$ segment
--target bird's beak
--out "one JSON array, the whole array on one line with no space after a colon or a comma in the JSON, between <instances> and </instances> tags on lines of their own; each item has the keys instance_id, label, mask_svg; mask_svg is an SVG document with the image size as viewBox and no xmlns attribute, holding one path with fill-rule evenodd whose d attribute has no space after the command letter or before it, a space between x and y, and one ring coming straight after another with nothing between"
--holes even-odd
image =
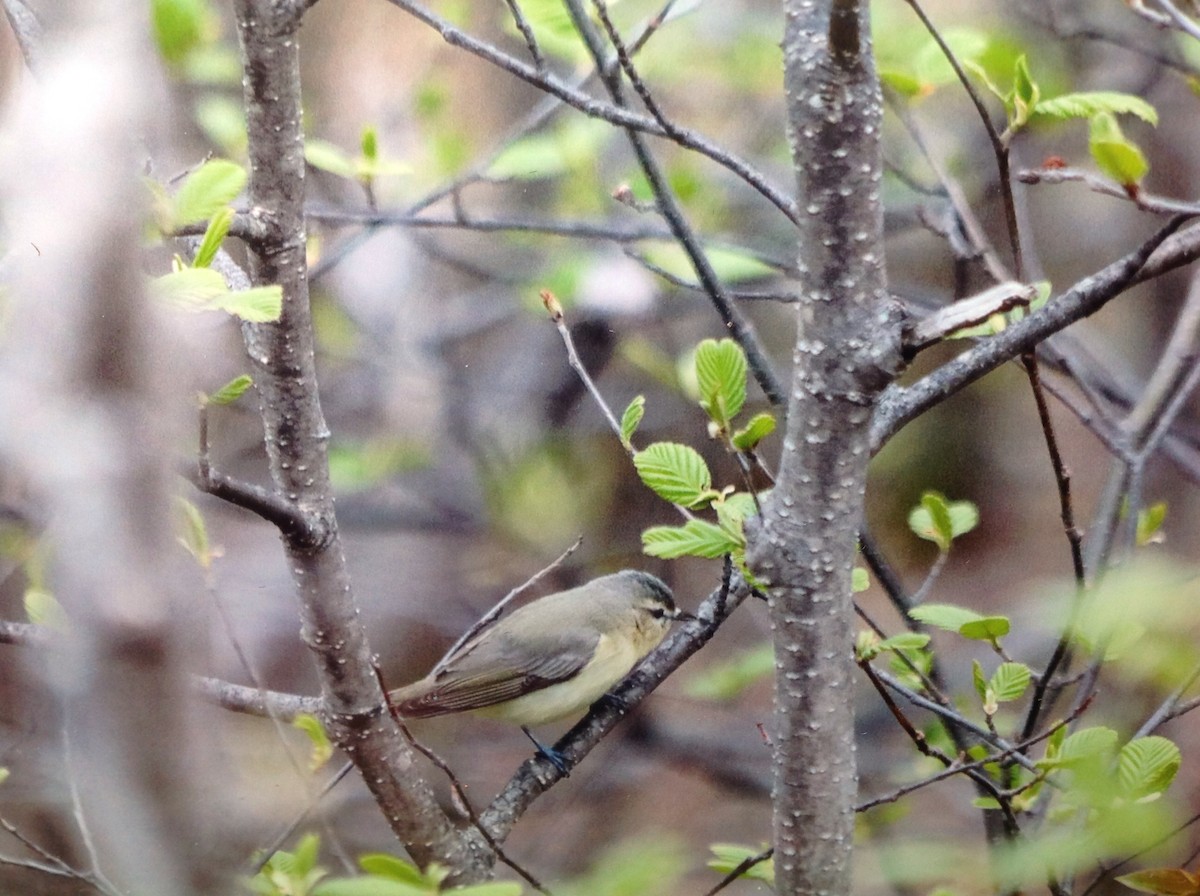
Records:
<instances>
[{"instance_id":1,"label":"bird's beak","mask_svg":"<svg viewBox=\"0 0 1200 896\"><path fill-rule=\"evenodd\" d=\"M675 613L672 618L677 621L695 621L698 617L693 614L676 607Z\"/></svg>"}]
</instances>

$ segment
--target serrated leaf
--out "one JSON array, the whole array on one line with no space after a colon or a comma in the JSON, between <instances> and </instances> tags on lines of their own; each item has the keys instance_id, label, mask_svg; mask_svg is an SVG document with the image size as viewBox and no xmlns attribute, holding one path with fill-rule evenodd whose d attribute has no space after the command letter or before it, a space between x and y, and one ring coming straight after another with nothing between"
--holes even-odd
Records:
<instances>
[{"instance_id":1,"label":"serrated leaf","mask_svg":"<svg viewBox=\"0 0 1200 896\"><path fill-rule=\"evenodd\" d=\"M1040 100L1033 109L1034 114L1062 120L1073 118L1090 118L1099 113L1130 114L1154 126L1158 124L1158 113L1152 105L1136 95L1109 91L1094 91L1065 94L1054 98Z\"/></svg>"},{"instance_id":2,"label":"serrated leaf","mask_svg":"<svg viewBox=\"0 0 1200 896\"><path fill-rule=\"evenodd\" d=\"M317 138L306 138L304 152L306 162L313 167L347 179L355 179L357 175L357 167L352 157L334 143Z\"/></svg>"},{"instance_id":3,"label":"serrated leaf","mask_svg":"<svg viewBox=\"0 0 1200 896\"><path fill-rule=\"evenodd\" d=\"M239 164L223 159L213 159L206 162L186 178L173 200L173 221L175 228L208 219L232 202L244 187L247 177L245 170Z\"/></svg>"},{"instance_id":4,"label":"serrated leaf","mask_svg":"<svg viewBox=\"0 0 1200 896\"><path fill-rule=\"evenodd\" d=\"M695 354L696 373L701 405L715 423L724 428L728 428L732 420L741 410L745 402L747 365L744 351L734 340L726 338L719 341L711 339L703 340L697 347Z\"/></svg>"},{"instance_id":5,"label":"serrated leaf","mask_svg":"<svg viewBox=\"0 0 1200 896\"><path fill-rule=\"evenodd\" d=\"M917 621L951 632L959 632L963 626L983 618L979 613L969 609L948 604L929 603L912 608L908 612L909 617Z\"/></svg>"},{"instance_id":6,"label":"serrated leaf","mask_svg":"<svg viewBox=\"0 0 1200 896\"><path fill-rule=\"evenodd\" d=\"M208 267L215 258L232 223L235 213L231 207L227 206L215 213L209 221L206 231L193 261L193 267L202 268Z\"/></svg>"},{"instance_id":7,"label":"serrated leaf","mask_svg":"<svg viewBox=\"0 0 1200 896\"><path fill-rule=\"evenodd\" d=\"M648 529L642 534L643 550L647 555L668 559L674 559L684 556L696 556L715 559L744 547L744 543L740 543L720 527L702 520L691 520L679 527L659 526Z\"/></svg>"},{"instance_id":8,"label":"serrated leaf","mask_svg":"<svg viewBox=\"0 0 1200 896\"><path fill-rule=\"evenodd\" d=\"M233 379L207 397L208 403L219 406L225 406L236 402L254 383L250 376L243 374Z\"/></svg>"},{"instance_id":9,"label":"serrated leaf","mask_svg":"<svg viewBox=\"0 0 1200 896\"><path fill-rule=\"evenodd\" d=\"M1095 161L1104 173L1127 188L1137 185L1149 170L1149 165L1139 148L1125 137L1113 113L1103 112L1091 117L1089 132L1089 149Z\"/></svg>"},{"instance_id":10,"label":"serrated leaf","mask_svg":"<svg viewBox=\"0 0 1200 896\"><path fill-rule=\"evenodd\" d=\"M1107 727L1097 726L1075 732L1064 739L1055 756L1050 759L1050 764L1065 767L1070 767L1083 763L1107 758L1115 752L1118 739L1117 732Z\"/></svg>"},{"instance_id":11,"label":"serrated leaf","mask_svg":"<svg viewBox=\"0 0 1200 896\"><path fill-rule=\"evenodd\" d=\"M1117 877L1117 881L1134 890L1164 896L1192 896L1200 892L1200 877L1181 868L1155 868L1142 870Z\"/></svg>"},{"instance_id":12,"label":"serrated leaf","mask_svg":"<svg viewBox=\"0 0 1200 896\"><path fill-rule=\"evenodd\" d=\"M310 773L316 771L326 763L332 755L333 747L320 721L315 716L302 712L293 719L292 725L306 734L310 740L311 748L308 766Z\"/></svg>"},{"instance_id":13,"label":"serrated leaf","mask_svg":"<svg viewBox=\"0 0 1200 896\"><path fill-rule=\"evenodd\" d=\"M978 660L972 659L972 677L973 685L981 701L986 701L988 686L982 667Z\"/></svg>"},{"instance_id":14,"label":"serrated leaf","mask_svg":"<svg viewBox=\"0 0 1200 896\"><path fill-rule=\"evenodd\" d=\"M1133 740L1123 746L1118 754L1118 780L1124 793L1131 799L1137 799L1166 790L1181 766L1181 754L1179 748L1169 739L1159 736L1148 736Z\"/></svg>"},{"instance_id":15,"label":"serrated leaf","mask_svg":"<svg viewBox=\"0 0 1200 896\"><path fill-rule=\"evenodd\" d=\"M1009 702L1020 698L1028 687L1031 680L1031 672L1028 666L1015 662L1004 662L996 669L988 683L998 702Z\"/></svg>"},{"instance_id":16,"label":"serrated leaf","mask_svg":"<svg viewBox=\"0 0 1200 896\"><path fill-rule=\"evenodd\" d=\"M744 428L740 429L733 435L732 440L734 447L742 451L750 451L755 449L761 440L772 433L776 427L776 420L770 413L760 412L752 417Z\"/></svg>"},{"instance_id":17,"label":"serrated leaf","mask_svg":"<svg viewBox=\"0 0 1200 896\"><path fill-rule=\"evenodd\" d=\"M638 395L627 406L622 416L620 426L622 444L631 448L631 440L644 416L645 408L645 395Z\"/></svg>"},{"instance_id":18,"label":"serrated leaf","mask_svg":"<svg viewBox=\"0 0 1200 896\"><path fill-rule=\"evenodd\" d=\"M687 507L695 507L708 503L716 494L711 487L711 474L702 456L690 446L667 442L661 442L652 444L635 455L633 461L641 480L658 495L668 501Z\"/></svg>"},{"instance_id":19,"label":"serrated leaf","mask_svg":"<svg viewBox=\"0 0 1200 896\"><path fill-rule=\"evenodd\" d=\"M959 633L970 640L994 641L1007 635L1010 630L1010 620L1003 616L986 616L963 624L959 629Z\"/></svg>"}]
</instances>

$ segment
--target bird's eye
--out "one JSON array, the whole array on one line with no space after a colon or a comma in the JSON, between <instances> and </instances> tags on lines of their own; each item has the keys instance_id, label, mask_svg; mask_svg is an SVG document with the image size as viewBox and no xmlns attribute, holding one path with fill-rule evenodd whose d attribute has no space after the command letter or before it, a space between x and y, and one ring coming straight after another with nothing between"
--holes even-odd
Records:
<instances>
[{"instance_id":1,"label":"bird's eye","mask_svg":"<svg viewBox=\"0 0 1200 896\"><path fill-rule=\"evenodd\" d=\"M668 614L666 610L660 606L656 606L648 609L648 613L656 619L664 619Z\"/></svg>"}]
</instances>

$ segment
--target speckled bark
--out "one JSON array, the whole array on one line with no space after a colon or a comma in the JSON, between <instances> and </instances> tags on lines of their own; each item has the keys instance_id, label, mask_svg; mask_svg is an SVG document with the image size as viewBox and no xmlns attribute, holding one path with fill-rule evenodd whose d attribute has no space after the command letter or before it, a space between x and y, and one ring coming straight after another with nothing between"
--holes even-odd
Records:
<instances>
[{"instance_id":1,"label":"speckled bark","mask_svg":"<svg viewBox=\"0 0 1200 896\"><path fill-rule=\"evenodd\" d=\"M753 536L749 557L757 574L769 582L776 657L774 829L778 891L785 894L844 894L849 892L856 772L854 749L851 572L864 497L869 427L874 400L899 367L899 319L886 296L880 199L880 94L870 55L866 3L787 0L784 45L790 135L798 180L800 303L787 427L777 484L765 507L763 528Z\"/></svg>"},{"instance_id":2,"label":"speckled bark","mask_svg":"<svg viewBox=\"0 0 1200 896\"><path fill-rule=\"evenodd\" d=\"M355 762L392 828L420 864L435 860L453 869L455 882L477 880L488 875L493 858L477 835L458 832L439 808L429 787L414 768L414 755L385 711L366 636L353 595L337 527L327 463L328 430L319 404L305 258L304 169L298 42L299 16L292 6L266 0L238 0L235 4L242 50L250 161L249 200L252 214L263 222L266 235L250 254L252 280L258 284L280 284L284 297L283 316L277 324L245 325L244 335L261 399L270 469L277 490L305 512L311 524L302 530L283 531L283 541L300 599L303 637L319 666L326 721L331 737Z\"/></svg>"}]
</instances>

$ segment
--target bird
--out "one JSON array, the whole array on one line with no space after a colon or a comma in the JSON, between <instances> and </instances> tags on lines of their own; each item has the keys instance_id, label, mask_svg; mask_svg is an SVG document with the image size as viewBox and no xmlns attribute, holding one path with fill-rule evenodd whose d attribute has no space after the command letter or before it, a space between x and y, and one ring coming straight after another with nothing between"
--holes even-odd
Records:
<instances>
[{"instance_id":1,"label":"bird","mask_svg":"<svg viewBox=\"0 0 1200 896\"><path fill-rule=\"evenodd\" d=\"M389 703L402 719L418 719L468 711L518 724L543 754L565 774L562 756L537 740L528 729L578 713L604 696L662 641L674 620L688 616L676 607L671 590L659 578L639 570L626 570L591 580L581 586L542 597L485 626L452 648L425 678L389 692Z\"/></svg>"}]
</instances>

